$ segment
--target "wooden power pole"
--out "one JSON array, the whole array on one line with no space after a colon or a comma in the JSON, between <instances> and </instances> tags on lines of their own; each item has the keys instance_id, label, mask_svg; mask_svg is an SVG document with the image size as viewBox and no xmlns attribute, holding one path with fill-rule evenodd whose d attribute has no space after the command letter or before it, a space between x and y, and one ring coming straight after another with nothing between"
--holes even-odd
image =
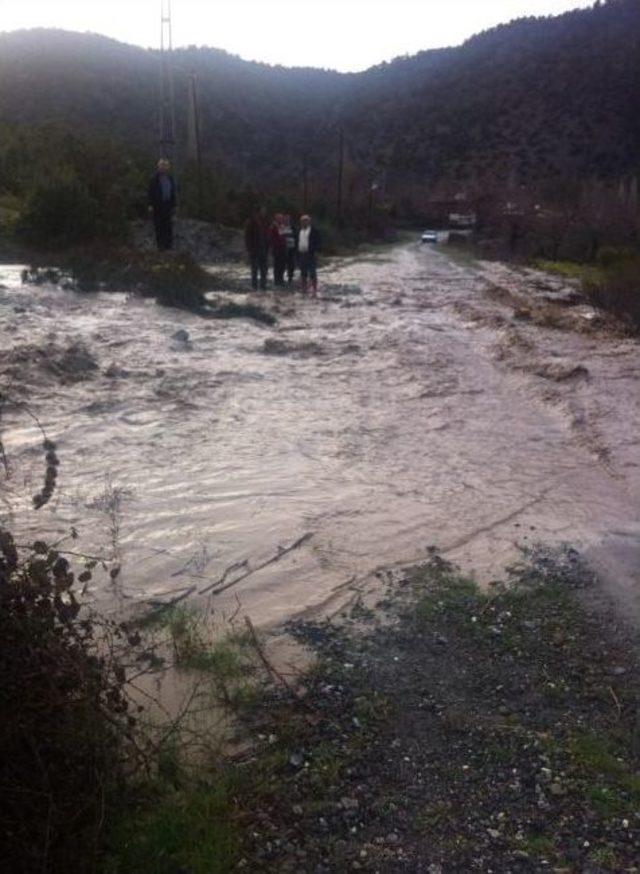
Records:
<instances>
[{"instance_id":1,"label":"wooden power pole","mask_svg":"<svg viewBox=\"0 0 640 874\"><path fill-rule=\"evenodd\" d=\"M194 163L196 168L197 200L199 218L202 218L203 206L202 163L201 138L200 112L198 98L197 79L196 75L190 75L189 80L188 129L188 148L187 153L188 159Z\"/></svg>"},{"instance_id":2,"label":"wooden power pole","mask_svg":"<svg viewBox=\"0 0 640 874\"><path fill-rule=\"evenodd\" d=\"M339 133L339 154L336 203L336 217L338 226L342 226L343 194L344 160L344 130L341 125Z\"/></svg>"},{"instance_id":3,"label":"wooden power pole","mask_svg":"<svg viewBox=\"0 0 640 874\"><path fill-rule=\"evenodd\" d=\"M172 52L173 48L172 33L171 0L161 0L161 100L160 123L160 141L161 157L173 158L175 146L175 101Z\"/></svg>"},{"instance_id":4,"label":"wooden power pole","mask_svg":"<svg viewBox=\"0 0 640 874\"><path fill-rule=\"evenodd\" d=\"M309 191L308 168L308 156L305 151L303 158L302 178L303 186L303 212L307 214L309 207Z\"/></svg>"}]
</instances>

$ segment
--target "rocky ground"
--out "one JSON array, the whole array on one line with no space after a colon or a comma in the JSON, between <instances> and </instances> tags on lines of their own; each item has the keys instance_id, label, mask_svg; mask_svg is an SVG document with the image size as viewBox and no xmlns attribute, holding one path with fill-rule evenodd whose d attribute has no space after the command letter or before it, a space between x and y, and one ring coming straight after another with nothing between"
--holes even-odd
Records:
<instances>
[{"instance_id":1,"label":"rocky ground","mask_svg":"<svg viewBox=\"0 0 640 874\"><path fill-rule=\"evenodd\" d=\"M593 598L598 586L573 550L563 549L551 555L540 550L515 574L516 588L497 586L486 596L436 555L424 566L388 578L389 592L372 610L357 604L343 623L293 624L291 632L319 655L301 703L284 693L273 693L258 725L263 747L243 767L262 776L256 807L243 815L248 836L237 868L248 871L290 872L468 872L637 872L640 855L640 750L637 652L626 630Z\"/></svg>"},{"instance_id":2,"label":"rocky ground","mask_svg":"<svg viewBox=\"0 0 640 874\"><path fill-rule=\"evenodd\" d=\"M174 222L175 245L177 250L188 253L194 259L205 264L234 261L244 258L245 253L243 235L241 231L193 219L179 217ZM131 229L133 246L142 251L156 251L152 221L140 221L132 222Z\"/></svg>"}]
</instances>

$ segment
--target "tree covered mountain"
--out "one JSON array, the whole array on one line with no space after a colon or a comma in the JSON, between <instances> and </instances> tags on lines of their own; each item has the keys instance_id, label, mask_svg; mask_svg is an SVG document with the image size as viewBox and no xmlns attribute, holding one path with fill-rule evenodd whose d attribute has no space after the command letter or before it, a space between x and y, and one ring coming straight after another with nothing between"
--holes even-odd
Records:
<instances>
[{"instance_id":1,"label":"tree covered mountain","mask_svg":"<svg viewBox=\"0 0 640 874\"><path fill-rule=\"evenodd\" d=\"M299 199L303 174L307 175L310 201L324 201L328 211L334 203L341 129L345 140L344 193L346 202L364 200L374 179L395 207L431 192L500 184L527 185L571 179L617 180L638 173L640 159L640 0L610 0L552 18L527 18L497 27L470 39L460 47L427 51L355 74L309 69L289 69L248 62L216 49L190 48L174 52L179 164L185 164L188 77L197 75L205 173L220 200L222 190L256 189ZM45 30L0 33L0 122L6 131L53 124L78 136L108 138L141 159L150 161L158 154L159 54L94 35ZM0 190L10 184L0 145Z\"/></svg>"}]
</instances>

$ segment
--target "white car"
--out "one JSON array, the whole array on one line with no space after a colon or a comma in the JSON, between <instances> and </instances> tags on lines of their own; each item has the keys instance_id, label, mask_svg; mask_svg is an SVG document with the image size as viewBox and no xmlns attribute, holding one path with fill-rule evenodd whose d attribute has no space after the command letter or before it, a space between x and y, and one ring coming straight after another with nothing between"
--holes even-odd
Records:
<instances>
[{"instance_id":1,"label":"white car","mask_svg":"<svg viewBox=\"0 0 640 874\"><path fill-rule=\"evenodd\" d=\"M438 243L438 235L436 231L427 230L422 233L421 238L422 243Z\"/></svg>"}]
</instances>

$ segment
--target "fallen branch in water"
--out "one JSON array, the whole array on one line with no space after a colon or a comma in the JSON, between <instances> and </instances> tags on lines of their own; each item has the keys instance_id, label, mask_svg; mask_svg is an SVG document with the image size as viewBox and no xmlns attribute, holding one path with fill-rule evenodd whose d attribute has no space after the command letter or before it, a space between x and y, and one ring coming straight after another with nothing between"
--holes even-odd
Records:
<instances>
[{"instance_id":1,"label":"fallen branch in water","mask_svg":"<svg viewBox=\"0 0 640 874\"><path fill-rule=\"evenodd\" d=\"M226 582L227 578L232 572L249 568L249 559L244 559L244 560L233 563L226 568L219 580L212 584L201 592L201 593L209 591L209 589L216 588Z\"/></svg>"},{"instance_id":2,"label":"fallen branch in water","mask_svg":"<svg viewBox=\"0 0 640 874\"><path fill-rule=\"evenodd\" d=\"M167 601L156 599L150 599L146 602L152 607L155 608L151 613L161 611L175 606L188 597L198 588L194 585L184 589L177 590L179 594L175 597Z\"/></svg>"},{"instance_id":3,"label":"fallen branch in water","mask_svg":"<svg viewBox=\"0 0 640 874\"><path fill-rule=\"evenodd\" d=\"M209 593L216 595L221 593L259 571L272 564L277 562L287 554L299 548L314 536L314 532L308 532L299 538L294 543L287 547L279 547L278 553L274 556L252 569L250 568L248 559L241 563L238 563L237 568L245 565L248 569L245 573L225 584L224 581L229 572L234 569L233 565L227 568L221 579L199 591L201 595Z\"/></svg>"},{"instance_id":4,"label":"fallen branch in water","mask_svg":"<svg viewBox=\"0 0 640 874\"><path fill-rule=\"evenodd\" d=\"M245 620L251 639L252 644L266 671L273 678L297 700L302 701L302 697L299 691L292 686L288 681L275 667L268 659L250 617L245 616Z\"/></svg>"}]
</instances>

